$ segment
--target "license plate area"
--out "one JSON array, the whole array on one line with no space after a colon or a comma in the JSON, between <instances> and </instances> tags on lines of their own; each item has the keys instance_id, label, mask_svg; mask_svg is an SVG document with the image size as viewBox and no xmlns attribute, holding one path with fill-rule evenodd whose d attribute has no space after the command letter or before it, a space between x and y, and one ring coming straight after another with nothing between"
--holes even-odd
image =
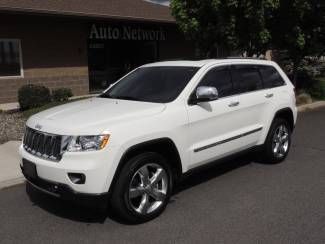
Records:
<instances>
[{"instance_id":1,"label":"license plate area","mask_svg":"<svg viewBox=\"0 0 325 244\"><path fill-rule=\"evenodd\" d=\"M37 179L37 172L36 165L33 163L25 159L23 159L23 168L24 174L27 178L36 179Z\"/></svg>"}]
</instances>

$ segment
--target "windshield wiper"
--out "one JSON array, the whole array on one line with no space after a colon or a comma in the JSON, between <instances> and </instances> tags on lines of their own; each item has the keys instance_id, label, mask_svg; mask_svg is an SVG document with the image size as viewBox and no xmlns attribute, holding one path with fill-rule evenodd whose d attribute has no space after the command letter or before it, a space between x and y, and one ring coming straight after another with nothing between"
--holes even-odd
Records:
<instances>
[{"instance_id":1,"label":"windshield wiper","mask_svg":"<svg viewBox=\"0 0 325 244\"><path fill-rule=\"evenodd\" d=\"M104 93L100 95L100 97L105 98L118 99L127 100L140 101L138 100L140 99L129 96L112 96L108 94Z\"/></svg>"},{"instance_id":2,"label":"windshield wiper","mask_svg":"<svg viewBox=\"0 0 325 244\"><path fill-rule=\"evenodd\" d=\"M110 98L117 99L128 100L139 101L139 99L134 97L128 96L115 96Z\"/></svg>"},{"instance_id":3,"label":"windshield wiper","mask_svg":"<svg viewBox=\"0 0 325 244\"><path fill-rule=\"evenodd\" d=\"M109 94L103 93L99 95L99 97L104 98L112 98Z\"/></svg>"}]
</instances>

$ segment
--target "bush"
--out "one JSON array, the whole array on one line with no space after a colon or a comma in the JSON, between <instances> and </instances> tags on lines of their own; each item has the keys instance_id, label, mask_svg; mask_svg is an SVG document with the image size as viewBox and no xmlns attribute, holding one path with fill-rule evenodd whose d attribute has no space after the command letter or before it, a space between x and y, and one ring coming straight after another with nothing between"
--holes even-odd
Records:
<instances>
[{"instance_id":1,"label":"bush","mask_svg":"<svg viewBox=\"0 0 325 244\"><path fill-rule=\"evenodd\" d=\"M319 79L321 80L316 80L313 84L308 90L309 93L313 98L318 99L325 99L325 79Z\"/></svg>"},{"instance_id":2,"label":"bush","mask_svg":"<svg viewBox=\"0 0 325 244\"><path fill-rule=\"evenodd\" d=\"M38 85L28 84L30 85L25 85L20 88L18 92L18 99L20 107L23 110L27 110L27 109L39 107L48 103L52 101L51 100L50 90L44 86Z\"/></svg>"},{"instance_id":3,"label":"bush","mask_svg":"<svg viewBox=\"0 0 325 244\"><path fill-rule=\"evenodd\" d=\"M73 94L71 90L72 89L64 88L60 88L52 91L52 96L53 100L59 102L63 101L67 101L69 98L73 96Z\"/></svg>"},{"instance_id":4,"label":"bush","mask_svg":"<svg viewBox=\"0 0 325 244\"><path fill-rule=\"evenodd\" d=\"M298 95L297 94L296 101L297 105L300 105L312 103L312 99L310 95L307 93L304 92L302 93Z\"/></svg>"}]
</instances>

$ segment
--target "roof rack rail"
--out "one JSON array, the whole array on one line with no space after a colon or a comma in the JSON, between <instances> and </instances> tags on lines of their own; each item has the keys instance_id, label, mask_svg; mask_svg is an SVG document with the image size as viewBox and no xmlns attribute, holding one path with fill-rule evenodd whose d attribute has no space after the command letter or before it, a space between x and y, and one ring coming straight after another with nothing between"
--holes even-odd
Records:
<instances>
[{"instance_id":1,"label":"roof rack rail","mask_svg":"<svg viewBox=\"0 0 325 244\"><path fill-rule=\"evenodd\" d=\"M260 60L268 60L264 57L247 57L233 56L234 57L231 56L229 57L225 57L225 59L245 59Z\"/></svg>"}]
</instances>

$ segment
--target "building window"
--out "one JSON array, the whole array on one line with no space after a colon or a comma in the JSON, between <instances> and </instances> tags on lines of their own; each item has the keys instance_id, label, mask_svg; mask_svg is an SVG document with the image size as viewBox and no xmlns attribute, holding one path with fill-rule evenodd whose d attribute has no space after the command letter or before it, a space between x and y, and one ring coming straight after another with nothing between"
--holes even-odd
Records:
<instances>
[{"instance_id":1,"label":"building window","mask_svg":"<svg viewBox=\"0 0 325 244\"><path fill-rule=\"evenodd\" d=\"M22 58L20 40L14 39L0 39L0 78L5 77L23 77Z\"/></svg>"}]
</instances>

